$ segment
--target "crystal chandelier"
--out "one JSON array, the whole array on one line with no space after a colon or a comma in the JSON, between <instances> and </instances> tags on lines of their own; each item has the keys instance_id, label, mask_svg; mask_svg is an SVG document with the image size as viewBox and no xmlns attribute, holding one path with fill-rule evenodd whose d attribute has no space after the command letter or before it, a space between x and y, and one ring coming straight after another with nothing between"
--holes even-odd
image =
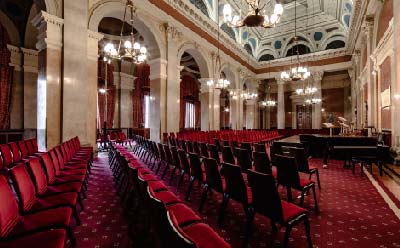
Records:
<instances>
[{"instance_id":1,"label":"crystal chandelier","mask_svg":"<svg viewBox=\"0 0 400 248\"><path fill-rule=\"evenodd\" d=\"M273 12L269 17L265 12L266 3L260 7L260 0L245 0L249 10L246 16L242 19L241 13L240 16L236 15L232 16L232 8L230 4L225 4L223 8L224 21L228 26L237 28L242 27L256 27L271 28L275 26L279 21L283 12L283 8L282 4L275 4ZM264 13L260 13L263 11Z\"/></svg>"},{"instance_id":2,"label":"crystal chandelier","mask_svg":"<svg viewBox=\"0 0 400 248\"><path fill-rule=\"evenodd\" d=\"M135 6L133 4L133 0L127 0L125 7L123 22L121 29L118 47L116 48L113 43L107 43L104 48L105 55L105 61L113 59L126 59L138 64L146 61L147 57L147 48L139 43L140 42L135 41L133 23L136 10ZM126 41L123 36L125 24L125 20L127 16L129 13L130 17L131 32L129 37ZM142 38L140 36L139 41L142 41Z\"/></svg>"},{"instance_id":3,"label":"crystal chandelier","mask_svg":"<svg viewBox=\"0 0 400 248\"><path fill-rule=\"evenodd\" d=\"M230 81L226 79L221 78L215 81L217 82L215 84L214 80L209 80L207 81L207 85L210 87L214 87L216 89L227 89L229 87L230 83Z\"/></svg>"},{"instance_id":4,"label":"crystal chandelier","mask_svg":"<svg viewBox=\"0 0 400 248\"><path fill-rule=\"evenodd\" d=\"M302 66L301 67L299 56L298 40L297 31L297 11L296 4L297 6L297 1L295 0L295 35L293 39L294 41L294 46L292 47L296 47L296 55L297 61L296 65L289 70L290 71L285 71L281 73L281 78L285 81L296 81L305 80L310 77L310 73L306 67Z\"/></svg>"},{"instance_id":5,"label":"crystal chandelier","mask_svg":"<svg viewBox=\"0 0 400 248\"><path fill-rule=\"evenodd\" d=\"M257 93L253 93L248 90L244 91L241 95L241 99L242 98L246 100L252 100L257 98L258 96L258 94Z\"/></svg>"},{"instance_id":6,"label":"crystal chandelier","mask_svg":"<svg viewBox=\"0 0 400 248\"><path fill-rule=\"evenodd\" d=\"M318 104L322 102L322 99L318 98L311 97L307 99L306 98L305 103L309 105L314 104Z\"/></svg>"},{"instance_id":7,"label":"crystal chandelier","mask_svg":"<svg viewBox=\"0 0 400 248\"><path fill-rule=\"evenodd\" d=\"M267 100L262 101L261 104L262 106L267 107L272 107L276 106L276 101L270 98L270 92L271 94L270 86L268 86L268 96Z\"/></svg>"},{"instance_id":8,"label":"crystal chandelier","mask_svg":"<svg viewBox=\"0 0 400 248\"><path fill-rule=\"evenodd\" d=\"M297 96L298 95L311 95L317 92L318 91L317 88L313 87L308 87L304 88L300 88L296 89Z\"/></svg>"}]
</instances>

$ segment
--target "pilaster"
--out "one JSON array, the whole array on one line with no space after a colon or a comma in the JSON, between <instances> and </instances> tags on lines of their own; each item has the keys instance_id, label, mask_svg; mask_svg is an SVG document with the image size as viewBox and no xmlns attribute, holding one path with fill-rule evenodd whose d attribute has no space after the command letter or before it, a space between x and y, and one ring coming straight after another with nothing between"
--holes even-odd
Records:
<instances>
[{"instance_id":1,"label":"pilaster","mask_svg":"<svg viewBox=\"0 0 400 248\"><path fill-rule=\"evenodd\" d=\"M277 123L278 129L285 129L285 107L284 88L284 81L279 77L276 78L276 79L278 87L278 99L277 104L278 108L277 113Z\"/></svg>"},{"instance_id":2,"label":"pilaster","mask_svg":"<svg viewBox=\"0 0 400 248\"><path fill-rule=\"evenodd\" d=\"M316 103L315 105L314 103L312 110L313 110L312 121L312 128L315 129L321 129L321 118L322 120L321 113L321 103ZM322 99L322 89L321 84L324 72L322 71L318 71L320 72L315 72L313 73L314 85L317 89L317 91L314 95L315 99L316 98Z\"/></svg>"}]
</instances>

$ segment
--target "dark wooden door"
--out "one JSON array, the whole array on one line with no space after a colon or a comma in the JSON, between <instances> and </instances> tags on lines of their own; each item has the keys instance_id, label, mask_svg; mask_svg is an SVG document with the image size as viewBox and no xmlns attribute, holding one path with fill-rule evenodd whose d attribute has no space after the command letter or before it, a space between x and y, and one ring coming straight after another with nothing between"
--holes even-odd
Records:
<instances>
[{"instance_id":1,"label":"dark wooden door","mask_svg":"<svg viewBox=\"0 0 400 248\"><path fill-rule=\"evenodd\" d=\"M311 129L312 127L312 106L310 105L298 105L296 106L297 120L297 128L300 129Z\"/></svg>"}]
</instances>

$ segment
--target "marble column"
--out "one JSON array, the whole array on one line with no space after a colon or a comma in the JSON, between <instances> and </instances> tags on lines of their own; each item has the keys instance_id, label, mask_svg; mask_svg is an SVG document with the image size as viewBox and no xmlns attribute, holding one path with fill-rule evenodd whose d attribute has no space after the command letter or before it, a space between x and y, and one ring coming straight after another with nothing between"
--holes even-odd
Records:
<instances>
[{"instance_id":1,"label":"marble column","mask_svg":"<svg viewBox=\"0 0 400 248\"><path fill-rule=\"evenodd\" d=\"M201 108L201 130L203 131L207 131L211 130L213 113L212 108L212 91L208 85L207 84L208 81L213 79L209 78L201 78L203 79L199 79L199 80L201 84L200 94Z\"/></svg>"},{"instance_id":2,"label":"marble column","mask_svg":"<svg viewBox=\"0 0 400 248\"><path fill-rule=\"evenodd\" d=\"M278 99L277 104L278 108L277 113L277 125L278 129L285 129L285 106L284 87L284 82L282 79L278 78L276 78L278 87Z\"/></svg>"},{"instance_id":3,"label":"marble column","mask_svg":"<svg viewBox=\"0 0 400 248\"><path fill-rule=\"evenodd\" d=\"M11 97L10 116L10 129L23 129L23 88L23 80L22 63L23 61L21 49L18 47L7 45L8 50L11 52L10 65L13 69L13 75L12 79L13 79L11 91L12 99Z\"/></svg>"},{"instance_id":4,"label":"marble column","mask_svg":"<svg viewBox=\"0 0 400 248\"><path fill-rule=\"evenodd\" d=\"M37 137L39 150L47 150L61 143L61 88L61 81L62 70L61 68L63 32L62 34L64 20L58 17L51 15L44 11L42 11L32 20L32 24L38 29L38 41L35 47L39 50L38 57L38 71L37 94ZM86 109L81 106L80 109Z\"/></svg>"},{"instance_id":5,"label":"marble column","mask_svg":"<svg viewBox=\"0 0 400 248\"><path fill-rule=\"evenodd\" d=\"M312 128L315 129L321 129L321 119L322 121L321 113L321 109L322 101L321 103L317 103L313 105L312 110L313 110L312 123ZM317 89L317 91L314 95L315 98L318 98L322 100L322 90L321 83L323 75L323 72L316 72L313 77L314 79L314 87L318 88Z\"/></svg>"},{"instance_id":6,"label":"marble column","mask_svg":"<svg viewBox=\"0 0 400 248\"><path fill-rule=\"evenodd\" d=\"M115 102L114 111L113 128L121 128L121 80L120 73L122 72L114 71L113 74L113 83L115 86L116 91L114 100Z\"/></svg>"},{"instance_id":7,"label":"marble column","mask_svg":"<svg viewBox=\"0 0 400 248\"><path fill-rule=\"evenodd\" d=\"M120 86L119 84L120 90L120 127L123 128L131 128L133 125L133 112L132 95L134 88L134 84L135 76L124 73L120 73Z\"/></svg>"},{"instance_id":8,"label":"marble column","mask_svg":"<svg viewBox=\"0 0 400 248\"><path fill-rule=\"evenodd\" d=\"M252 99L250 100L246 100L246 129L255 129L256 127L256 105L256 100Z\"/></svg>"},{"instance_id":9,"label":"marble column","mask_svg":"<svg viewBox=\"0 0 400 248\"><path fill-rule=\"evenodd\" d=\"M232 92L233 96L231 97L230 98L230 118L233 130L238 130L242 129L242 128L239 121L240 117L239 111L240 109L240 96L241 92L240 89L233 89L229 91Z\"/></svg>"},{"instance_id":10,"label":"marble column","mask_svg":"<svg viewBox=\"0 0 400 248\"><path fill-rule=\"evenodd\" d=\"M271 108L274 108L272 107L266 107L264 114L265 112L265 123L264 127L265 129L269 129L271 128L270 124L271 120L270 112L271 114Z\"/></svg>"},{"instance_id":11,"label":"marble column","mask_svg":"<svg viewBox=\"0 0 400 248\"><path fill-rule=\"evenodd\" d=\"M95 131L93 131L97 109L96 98L97 100L97 83L93 80L88 80L87 68L88 64L88 32L87 28L88 12L88 3L77 0L64 1L63 9L64 21L63 36L65 37L63 47L64 51L63 62L63 77L62 100L62 140L65 141L77 136L80 138L81 143L93 145L95 141L92 135Z\"/></svg>"},{"instance_id":12,"label":"marble column","mask_svg":"<svg viewBox=\"0 0 400 248\"><path fill-rule=\"evenodd\" d=\"M398 154L400 154L400 124L399 126L400 120L400 86L400 35L399 37L400 31L400 1L395 0L393 3L394 23L393 21L394 53L394 68L393 66L395 80L392 81L392 107L391 105L392 111L392 146L394 146Z\"/></svg>"},{"instance_id":13,"label":"marble column","mask_svg":"<svg viewBox=\"0 0 400 248\"><path fill-rule=\"evenodd\" d=\"M37 118L36 114L37 108L37 90L38 68L38 51L36 50L21 48L23 55L24 64L23 68L24 72L23 99L23 112L24 126L25 132L29 132L29 130L36 131L37 123ZM34 135L32 134L26 135L31 137Z\"/></svg>"},{"instance_id":14,"label":"marble column","mask_svg":"<svg viewBox=\"0 0 400 248\"><path fill-rule=\"evenodd\" d=\"M167 61L159 58L149 61L150 69L150 113L149 117L150 123L149 122L150 133L150 137L152 141L160 142L162 133L166 132L167 129L166 116L168 114L166 106L166 93L167 71Z\"/></svg>"},{"instance_id":15,"label":"marble column","mask_svg":"<svg viewBox=\"0 0 400 248\"><path fill-rule=\"evenodd\" d=\"M373 33L374 25L373 27L374 19L375 18L367 16L364 25L364 30L366 38L367 48L367 75L366 73L367 78L368 98L367 125L377 127L376 110L376 98L377 94L376 89L376 83L374 79L373 72L373 64L371 58L372 51L373 47L372 42L373 44ZM371 131L371 129L368 130Z\"/></svg>"},{"instance_id":16,"label":"marble column","mask_svg":"<svg viewBox=\"0 0 400 248\"><path fill-rule=\"evenodd\" d=\"M220 100L221 90L219 89L212 89L212 111L213 115L212 119L213 119L212 123L211 130L220 130Z\"/></svg>"},{"instance_id":17,"label":"marble column","mask_svg":"<svg viewBox=\"0 0 400 248\"><path fill-rule=\"evenodd\" d=\"M88 110L86 114L86 138L84 141L82 136L81 143L87 142L90 146L96 147L97 125L97 108L98 86L98 53L99 55L98 47L99 41L104 37L100 33L89 30L87 30L87 53L86 78L87 96L88 106L92 106Z\"/></svg>"}]
</instances>

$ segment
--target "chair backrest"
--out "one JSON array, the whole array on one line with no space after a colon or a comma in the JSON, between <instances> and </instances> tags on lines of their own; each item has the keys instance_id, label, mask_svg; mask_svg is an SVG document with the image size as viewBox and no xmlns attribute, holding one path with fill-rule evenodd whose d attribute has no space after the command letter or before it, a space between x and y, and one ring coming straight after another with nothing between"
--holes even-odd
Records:
<instances>
[{"instance_id":1,"label":"chair backrest","mask_svg":"<svg viewBox=\"0 0 400 248\"><path fill-rule=\"evenodd\" d=\"M168 163L173 164L173 159L172 154L170 150L170 147L168 145L164 144L163 147L164 147L164 151L166 159Z\"/></svg>"},{"instance_id":2,"label":"chair backrest","mask_svg":"<svg viewBox=\"0 0 400 248\"><path fill-rule=\"evenodd\" d=\"M214 144L217 148L218 152L219 151L223 150L221 148L221 144L219 139L215 138L214 139Z\"/></svg>"},{"instance_id":3,"label":"chair backrest","mask_svg":"<svg viewBox=\"0 0 400 248\"><path fill-rule=\"evenodd\" d=\"M39 158L29 159L28 166L29 168L33 177L33 179L35 183L35 188L38 195L40 195L44 194L47 190L48 186L46 176L44 172L41 164Z\"/></svg>"},{"instance_id":4,"label":"chair backrest","mask_svg":"<svg viewBox=\"0 0 400 248\"><path fill-rule=\"evenodd\" d=\"M20 150L16 142L13 142L8 144L10 145L13 156L13 162L15 163L21 161L21 155Z\"/></svg>"},{"instance_id":5,"label":"chair backrest","mask_svg":"<svg viewBox=\"0 0 400 248\"><path fill-rule=\"evenodd\" d=\"M30 141L32 141L32 143L34 150L35 153L38 152L38 147L37 140L38 139L34 138Z\"/></svg>"},{"instance_id":6,"label":"chair backrest","mask_svg":"<svg viewBox=\"0 0 400 248\"><path fill-rule=\"evenodd\" d=\"M56 175L55 166L50 157L50 155L55 157L55 153L53 148L50 152L45 153L41 155L41 158L45 167L47 176L47 183L50 185L54 183L56 179ZM54 159L53 160L54 162Z\"/></svg>"},{"instance_id":7,"label":"chair backrest","mask_svg":"<svg viewBox=\"0 0 400 248\"><path fill-rule=\"evenodd\" d=\"M232 148L233 147L238 147L238 141L234 140L235 141L231 141Z\"/></svg>"},{"instance_id":8,"label":"chair backrest","mask_svg":"<svg viewBox=\"0 0 400 248\"><path fill-rule=\"evenodd\" d=\"M0 175L0 194L1 198L0 211L0 238L4 238L8 236L8 235L13 229L17 224L19 220L19 214L18 205L13 193L7 182L6 178L2 175Z\"/></svg>"},{"instance_id":9,"label":"chair backrest","mask_svg":"<svg viewBox=\"0 0 400 248\"><path fill-rule=\"evenodd\" d=\"M55 173L57 175L58 175L62 172L59 172L64 169L65 164L66 160L62 155L60 151L62 149L59 145L58 147L55 147L50 153L51 158L54 165Z\"/></svg>"},{"instance_id":10,"label":"chair backrest","mask_svg":"<svg viewBox=\"0 0 400 248\"><path fill-rule=\"evenodd\" d=\"M186 141L186 146L188 154L189 152L193 152L193 145L191 141Z\"/></svg>"},{"instance_id":11,"label":"chair backrest","mask_svg":"<svg viewBox=\"0 0 400 248\"><path fill-rule=\"evenodd\" d=\"M20 149L22 158L24 158L28 156L28 151L24 141L20 141L19 140L18 145Z\"/></svg>"},{"instance_id":12,"label":"chair backrest","mask_svg":"<svg viewBox=\"0 0 400 248\"><path fill-rule=\"evenodd\" d=\"M238 163L242 169L243 172L247 172L248 169L252 169L252 162L249 153L247 149L238 149Z\"/></svg>"},{"instance_id":13,"label":"chair backrest","mask_svg":"<svg viewBox=\"0 0 400 248\"><path fill-rule=\"evenodd\" d=\"M223 186L221 176L219 172L219 168L218 164L216 160L212 158L204 158L203 160L206 176L206 182L209 187L217 191L222 193L223 191Z\"/></svg>"},{"instance_id":14,"label":"chair backrest","mask_svg":"<svg viewBox=\"0 0 400 248\"><path fill-rule=\"evenodd\" d=\"M230 145L228 140L223 140L222 142L223 146L229 146Z\"/></svg>"},{"instance_id":15,"label":"chair backrest","mask_svg":"<svg viewBox=\"0 0 400 248\"><path fill-rule=\"evenodd\" d=\"M267 153L263 152L255 152L253 153L254 161L254 167L255 171L268 174L272 174L272 171L270 161L268 157Z\"/></svg>"},{"instance_id":16,"label":"chair backrest","mask_svg":"<svg viewBox=\"0 0 400 248\"><path fill-rule=\"evenodd\" d=\"M254 170L249 170L247 174L249 185L251 187L252 195L252 206L256 212L266 216L274 222L283 222L283 214L281 202L279 194L275 185L275 181L272 175L253 171Z\"/></svg>"},{"instance_id":17,"label":"chair backrest","mask_svg":"<svg viewBox=\"0 0 400 248\"><path fill-rule=\"evenodd\" d=\"M25 140L25 144L28 150L28 154L31 155L33 155L35 153L34 148L32 144L31 140Z\"/></svg>"},{"instance_id":18,"label":"chair backrest","mask_svg":"<svg viewBox=\"0 0 400 248\"><path fill-rule=\"evenodd\" d=\"M225 192L225 193L229 194L232 198L244 204L248 204L247 191L247 187L243 178L242 172L240 166L237 166L232 164L226 163L222 163L222 167L224 171L224 176L226 185Z\"/></svg>"},{"instance_id":19,"label":"chair backrest","mask_svg":"<svg viewBox=\"0 0 400 248\"><path fill-rule=\"evenodd\" d=\"M240 148L242 149L246 149L249 153L251 160L252 158L252 147L251 143L246 142L242 142Z\"/></svg>"},{"instance_id":20,"label":"chair backrest","mask_svg":"<svg viewBox=\"0 0 400 248\"><path fill-rule=\"evenodd\" d=\"M157 144L161 160L165 161L166 159L166 157L163 146L161 143L159 143Z\"/></svg>"},{"instance_id":21,"label":"chair backrest","mask_svg":"<svg viewBox=\"0 0 400 248\"><path fill-rule=\"evenodd\" d=\"M190 175L195 177L197 179L201 181L203 181L203 173L201 165L201 161L200 160L199 155L198 155L194 153L187 153L189 154L190 166L191 170L190 171Z\"/></svg>"},{"instance_id":22,"label":"chair backrest","mask_svg":"<svg viewBox=\"0 0 400 248\"><path fill-rule=\"evenodd\" d=\"M194 141L193 144L193 152L199 155L201 154L200 151L199 143L196 141Z\"/></svg>"},{"instance_id":23,"label":"chair backrest","mask_svg":"<svg viewBox=\"0 0 400 248\"><path fill-rule=\"evenodd\" d=\"M20 208L23 212L28 212L36 202L36 195L35 188L32 181L30 176L24 164L20 163L12 168L10 171L10 174L12 178L14 186L18 195Z\"/></svg>"},{"instance_id":24,"label":"chair backrest","mask_svg":"<svg viewBox=\"0 0 400 248\"><path fill-rule=\"evenodd\" d=\"M181 149L183 149L186 153L188 151L186 145L185 141L183 140L181 140L180 143Z\"/></svg>"},{"instance_id":25,"label":"chair backrest","mask_svg":"<svg viewBox=\"0 0 400 248\"><path fill-rule=\"evenodd\" d=\"M281 155L288 156L293 156L291 153L291 148L293 147L289 146L281 146Z\"/></svg>"},{"instance_id":26,"label":"chair backrest","mask_svg":"<svg viewBox=\"0 0 400 248\"><path fill-rule=\"evenodd\" d=\"M172 155L173 161L173 165L177 167L177 168L181 168L180 166L180 162L177 148L175 146L171 146L173 147L170 147L170 150Z\"/></svg>"},{"instance_id":27,"label":"chair backrest","mask_svg":"<svg viewBox=\"0 0 400 248\"><path fill-rule=\"evenodd\" d=\"M304 148L294 147L290 147L290 156L294 157L295 158L298 170L298 171L307 173L310 171L309 166L308 160L306 156L305 150Z\"/></svg>"},{"instance_id":28,"label":"chair backrest","mask_svg":"<svg viewBox=\"0 0 400 248\"><path fill-rule=\"evenodd\" d=\"M189 173L190 171L190 167L188 159L185 151L180 149L179 148L178 153L180 162L180 166L185 172Z\"/></svg>"},{"instance_id":29,"label":"chair backrest","mask_svg":"<svg viewBox=\"0 0 400 248\"><path fill-rule=\"evenodd\" d=\"M226 163L235 164L235 160L233 155L232 148L229 146L224 146L222 149L222 158L225 164Z\"/></svg>"},{"instance_id":30,"label":"chair backrest","mask_svg":"<svg viewBox=\"0 0 400 248\"><path fill-rule=\"evenodd\" d=\"M4 145L0 145L0 151L3 158L3 166L8 167L13 163L13 155L9 146L7 145L9 144L2 144Z\"/></svg>"},{"instance_id":31,"label":"chair backrest","mask_svg":"<svg viewBox=\"0 0 400 248\"><path fill-rule=\"evenodd\" d=\"M200 155L203 157L209 157L207 146L207 144L203 142L201 142L199 143L200 149Z\"/></svg>"},{"instance_id":32,"label":"chair backrest","mask_svg":"<svg viewBox=\"0 0 400 248\"><path fill-rule=\"evenodd\" d=\"M277 179L279 184L282 185L291 187L295 188L299 188L300 184L300 177L298 173L296 162L294 157L280 155L276 155L277 159Z\"/></svg>"},{"instance_id":33,"label":"chair backrest","mask_svg":"<svg viewBox=\"0 0 400 248\"><path fill-rule=\"evenodd\" d=\"M212 144L208 144L209 157L213 158L218 162L216 163L220 164L220 159L217 147L216 146Z\"/></svg>"},{"instance_id":34,"label":"chair backrest","mask_svg":"<svg viewBox=\"0 0 400 248\"><path fill-rule=\"evenodd\" d=\"M266 151L266 149L265 144L264 144L259 143L255 144L255 152L261 152L265 153Z\"/></svg>"}]
</instances>

